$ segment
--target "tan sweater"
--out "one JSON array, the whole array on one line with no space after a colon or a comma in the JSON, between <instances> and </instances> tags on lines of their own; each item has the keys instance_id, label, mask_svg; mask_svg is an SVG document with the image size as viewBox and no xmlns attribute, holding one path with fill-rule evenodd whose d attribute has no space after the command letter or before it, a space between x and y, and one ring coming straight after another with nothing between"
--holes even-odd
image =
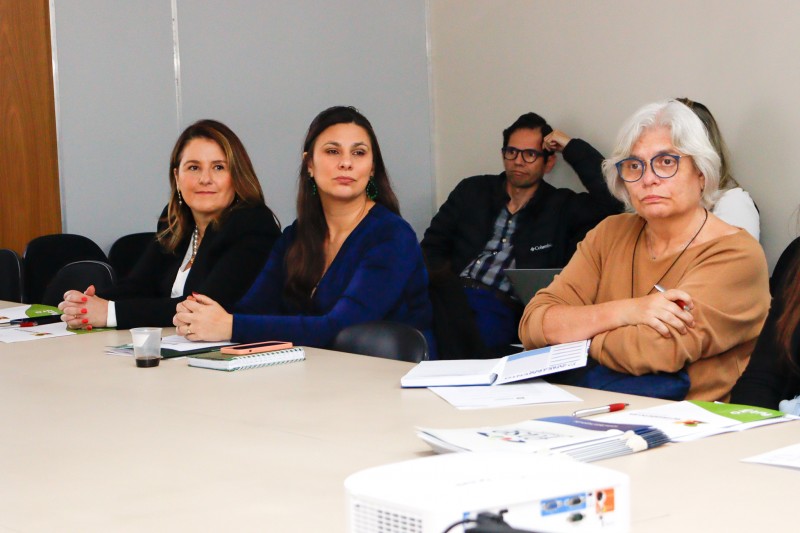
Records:
<instances>
[{"instance_id":1,"label":"tan sweater","mask_svg":"<svg viewBox=\"0 0 800 533\"><path fill-rule=\"evenodd\" d=\"M687 367L691 382L687 399L708 400L726 400L732 387L745 368L768 311L770 300L766 259L759 243L743 230L687 249L674 266L668 269L678 254L654 260L646 256L644 243L640 241L636 256L635 275L632 295L632 265L634 245L644 221L634 213L608 217L585 237L567 266L548 288L539 291L526 307L519 329L520 338L527 349L548 345L542 330L543 317L550 306L561 304L579 306L644 296L652 292L655 282L668 289L679 288L692 296L694 307L692 311L696 325L683 335L673 329L671 338L665 338L648 325L625 326L596 335L592 340L590 356L609 369L636 375L658 372L674 372Z\"/></svg>"}]
</instances>

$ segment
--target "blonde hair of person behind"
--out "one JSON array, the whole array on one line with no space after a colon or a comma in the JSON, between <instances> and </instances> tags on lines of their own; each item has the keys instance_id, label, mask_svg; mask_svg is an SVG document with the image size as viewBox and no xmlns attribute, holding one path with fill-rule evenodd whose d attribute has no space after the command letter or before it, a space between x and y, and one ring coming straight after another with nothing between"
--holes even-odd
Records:
<instances>
[{"instance_id":1,"label":"blonde hair of person behind","mask_svg":"<svg viewBox=\"0 0 800 533\"><path fill-rule=\"evenodd\" d=\"M729 152L715 119L708 108L703 104L684 97L676 100L687 106L698 116L705 126L710 141L720 157L720 178L719 191L725 191L739 186L738 182L733 178L728 164L729 156Z\"/></svg>"},{"instance_id":2,"label":"blonde hair of person behind","mask_svg":"<svg viewBox=\"0 0 800 533\"><path fill-rule=\"evenodd\" d=\"M602 168L607 185L614 196L625 204L628 209L632 210L631 201L623 181L618 175L616 163L631 156L632 148L645 130L661 126L669 127L671 134L671 141L677 150L693 159L694 164L703 175L705 179L701 202L704 207L711 209L719 196L720 168L720 158L710 141L703 123L697 115L685 105L675 100L669 100L646 105L637 110L623 125L618 135L615 147L611 156L603 161Z\"/></svg>"},{"instance_id":3,"label":"blonde hair of person behind","mask_svg":"<svg viewBox=\"0 0 800 533\"><path fill-rule=\"evenodd\" d=\"M174 252L182 240L193 231L195 224L190 207L185 202L179 203L175 173L179 167L184 148L190 141L200 138L211 140L219 145L227 160L235 192L234 200L212 224L220 224L232 210L259 205L265 205L264 195L250 158L241 141L232 130L216 120L204 119L196 122L185 129L176 142L171 154L169 171L170 197L167 208L166 228L157 234L157 240L168 252Z\"/></svg>"}]
</instances>

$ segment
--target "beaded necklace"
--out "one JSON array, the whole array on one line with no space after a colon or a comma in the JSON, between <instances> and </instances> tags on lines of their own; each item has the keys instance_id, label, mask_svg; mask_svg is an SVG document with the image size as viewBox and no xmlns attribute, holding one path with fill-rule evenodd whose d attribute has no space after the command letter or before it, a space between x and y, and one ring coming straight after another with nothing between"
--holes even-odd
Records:
<instances>
[{"instance_id":1,"label":"beaded necklace","mask_svg":"<svg viewBox=\"0 0 800 533\"><path fill-rule=\"evenodd\" d=\"M197 226L194 227L192 238L192 254L186 266L186 271L192 266L197 254L199 248L200 240L199 235L199 231Z\"/></svg>"},{"instance_id":2,"label":"beaded necklace","mask_svg":"<svg viewBox=\"0 0 800 533\"><path fill-rule=\"evenodd\" d=\"M708 219L708 210L704 208L705 215L704 219L698 230L683 248L678 255L654 285L658 285L670 271L698 236L704 227ZM634 293L635 261L637 248L642 235L647 225L646 221L640 230L635 243L632 256L631 269L631 298L634 298ZM651 289L647 294L648 294L653 290Z\"/></svg>"}]
</instances>

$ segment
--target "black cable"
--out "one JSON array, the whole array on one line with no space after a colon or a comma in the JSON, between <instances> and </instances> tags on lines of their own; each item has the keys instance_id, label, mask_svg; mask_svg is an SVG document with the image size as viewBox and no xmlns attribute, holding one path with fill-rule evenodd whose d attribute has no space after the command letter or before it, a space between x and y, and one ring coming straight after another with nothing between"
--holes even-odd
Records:
<instances>
[{"instance_id":1,"label":"black cable","mask_svg":"<svg viewBox=\"0 0 800 533\"><path fill-rule=\"evenodd\" d=\"M495 514L486 512L479 513L477 519L467 519L461 520L450 525L443 533L448 533L454 528L461 525L473 523L477 525L465 531L468 533L537 533L529 530L514 529L504 521L503 516L508 510L504 509Z\"/></svg>"},{"instance_id":2,"label":"black cable","mask_svg":"<svg viewBox=\"0 0 800 533\"><path fill-rule=\"evenodd\" d=\"M462 525L470 523L477 523L477 521L473 519L465 519L456 522L452 524L443 531L443 533L448 533L454 528L460 525Z\"/></svg>"}]
</instances>

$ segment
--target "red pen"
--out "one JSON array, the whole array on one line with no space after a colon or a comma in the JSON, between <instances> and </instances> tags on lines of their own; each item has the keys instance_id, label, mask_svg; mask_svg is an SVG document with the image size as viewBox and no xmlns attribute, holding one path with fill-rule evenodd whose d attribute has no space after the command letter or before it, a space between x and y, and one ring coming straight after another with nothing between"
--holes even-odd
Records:
<instances>
[{"instance_id":1,"label":"red pen","mask_svg":"<svg viewBox=\"0 0 800 533\"><path fill-rule=\"evenodd\" d=\"M616 403L603 406L599 407L580 410L573 412L572 417L584 417L593 415L613 412L622 410L630 404L627 403Z\"/></svg>"}]
</instances>

